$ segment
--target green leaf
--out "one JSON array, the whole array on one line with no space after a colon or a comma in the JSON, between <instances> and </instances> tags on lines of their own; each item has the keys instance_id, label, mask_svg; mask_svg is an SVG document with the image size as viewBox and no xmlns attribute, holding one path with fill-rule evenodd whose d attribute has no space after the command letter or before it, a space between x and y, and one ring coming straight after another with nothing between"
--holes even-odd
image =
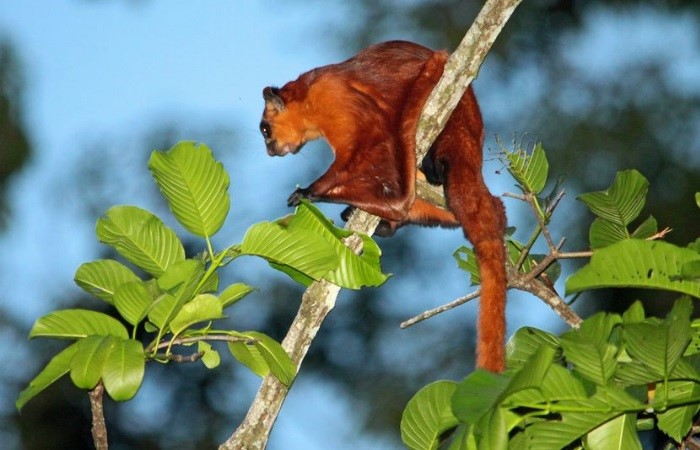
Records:
<instances>
[{"instance_id":1,"label":"green leaf","mask_svg":"<svg viewBox=\"0 0 700 450\"><path fill-rule=\"evenodd\" d=\"M631 233L631 237L637 239L645 239L649 238L658 232L658 225L656 219L652 216L650 216L643 222Z\"/></svg>"},{"instance_id":2,"label":"green leaf","mask_svg":"<svg viewBox=\"0 0 700 450\"><path fill-rule=\"evenodd\" d=\"M182 261L185 257L184 248L174 231L162 223L158 217L147 211L133 206L116 206L109 209L102 218L97 221L96 231L99 241L111 246L124 257L137 266L155 277L160 276L172 264Z\"/></svg>"},{"instance_id":3,"label":"green leaf","mask_svg":"<svg viewBox=\"0 0 700 450\"><path fill-rule=\"evenodd\" d=\"M589 289L612 287L630 287L664 289L700 297L700 283L686 280L679 280L674 278L681 273L681 268L686 262L700 260L700 256L696 252L661 241L652 241L629 239L595 251L589 263L566 280L566 291L567 295Z\"/></svg>"},{"instance_id":4,"label":"green leaf","mask_svg":"<svg viewBox=\"0 0 700 450\"><path fill-rule=\"evenodd\" d=\"M500 399L501 395L507 387L511 379L507 375L494 373L481 369L477 369L458 384L457 389L452 399L452 408L455 415L460 421L470 424L474 424L483 416L496 406Z\"/></svg>"},{"instance_id":5,"label":"green leaf","mask_svg":"<svg viewBox=\"0 0 700 450\"><path fill-rule=\"evenodd\" d=\"M505 414L502 408L494 408L487 413L479 422L475 429L475 433L478 444L478 448L482 448L492 450L506 450L508 443L508 435Z\"/></svg>"},{"instance_id":6,"label":"green leaf","mask_svg":"<svg viewBox=\"0 0 700 450\"><path fill-rule=\"evenodd\" d=\"M255 345L242 342L228 342L227 345L232 355L240 362L250 369L254 373L260 377L265 377L270 371L269 367L261 353Z\"/></svg>"},{"instance_id":7,"label":"green leaf","mask_svg":"<svg viewBox=\"0 0 700 450\"><path fill-rule=\"evenodd\" d=\"M542 191L545 185L548 173L548 163L544 149L542 145L538 143L533 150L532 154L528 155L523 151L507 153L507 157L510 163L508 167L509 171L526 193L527 192L538 194Z\"/></svg>"},{"instance_id":8,"label":"green leaf","mask_svg":"<svg viewBox=\"0 0 700 450\"><path fill-rule=\"evenodd\" d=\"M77 270L74 277L74 281L85 291L102 299L108 303L113 304L113 296L117 287L126 282L139 281L139 279L132 271L122 264L114 260L102 259L82 264Z\"/></svg>"},{"instance_id":9,"label":"green leaf","mask_svg":"<svg viewBox=\"0 0 700 450\"><path fill-rule=\"evenodd\" d=\"M592 249L597 249L606 247L620 241L630 238L630 235L626 227L601 218L596 218L593 222L589 230L589 242Z\"/></svg>"},{"instance_id":10,"label":"green leaf","mask_svg":"<svg viewBox=\"0 0 700 450\"><path fill-rule=\"evenodd\" d=\"M473 249L466 246L462 246L453 253L453 257L457 262L458 267L462 270L470 274L470 281L471 285L477 285L481 282L478 262Z\"/></svg>"},{"instance_id":11,"label":"green leaf","mask_svg":"<svg viewBox=\"0 0 700 450\"><path fill-rule=\"evenodd\" d=\"M618 172L612 185L607 190L582 194L577 198L585 203L592 212L597 216L621 227L625 227L638 216L644 206L649 184L645 177L635 169Z\"/></svg>"},{"instance_id":12,"label":"green leaf","mask_svg":"<svg viewBox=\"0 0 700 450\"><path fill-rule=\"evenodd\" d=\"M670 381L667 390L662 383L657 384L657 396L654 403L661 406L668 402L673 402L682 403L688 401L687 405L671 408L663 412L657 414L658 428L677 442L682 442L683 438L688 434L693 423L693 418L700 409L697 399L700 394L700 386L697 382L683 380L685 381Z\"/></svg>"},{"instance_id":13,"label":"green leaf","mask_svg":"<svg viewBox=\"0 0 700 450\"><path fill-rule=\"evenodd\" d=\"M139 280L137 281L124 283L117 288L114 295L114 303L117 310L126 321L132 325L136 325L144 319L153 303L154 299L147 287L145 282Z\"/></svg>"},{"instance_id":14,"label":"green leaf","mask_svg":"<svg viewBox=\"0 0 700 450\"><path fill-rule=\"evenodd\" d=\"M169 326L170 322L178 313L184 304L191 300L194 296L199 285L205 273L204 264L198 260L188 259L170 267L166 273L158 280L158 284L161 289L171 292L158 298L151 309L148 314L149 321L159 329L164 330Z\"/></svg>"},{"instance_id":15,"label":"green leaf","mask_svg":"<svg viewBox=\"0 0 700 450\"><path fill-rule=\"evenodd\" d=\"M115 340L112 351L110 351L104 364L102 378L105 389L112 399L119 401L131 400L138 391L142 383L145 369L145 356L143 347L141 343L133 339Z\"/></svg>"},{"instance_id":16,"label":"green leaf","mask_svg":"<svg viewBox=\"0 0 700 450\"><path fill-rule=\"evenodd\" d=\"M204 365L209 369L214 369L220 365L220 356L218 352L208 343L203 341L198 341L198 352L203 354L201 359Z\"/></svg>"},{"instance_id":17,"label":"green leaf","mask_svg":"<svg viewBox=\"0 0 700 450\"><path fill-rule=\"evenodd\" d=\"M595 450L633 450L637 449L642 450L642 448L636 428L636 414L624 414L602 424L587 434L584 441L584 445L586 449Z\"/></svg>"},{"instance_id":18,"label":"green leaf","mask_svg":"<svg viewBox=\"0 0 700 450\"><path fill-rule=\"evenodd\" d=\"M451 399L456 390L456 382L443 380L434 382L420 389L409 402L403 412L401 422L401 436L403 443L411 450L429 450L436 449L439 443L440 437L443 433L458 424L457 419L452 412Z\"/></svg>"},{"instance_id":19,"label":"green leaf","mask_svg":"<svg viewBox=\"0 0 700 450\"><path fill-rule=\"evenodd\" d=\"M221 228L229 211L230 201L228 192L229 178L222 164L214 159L212 152L206 145L185 141L177 144L166 152L153 152L149 161L149 167L158 186L168 202L170 208L177 219L187 230L201 237L210 237Z\"/></svg>"},{"instance_id":20,"label":"green leaf","mask_svg":"<svg viewBox=\"0 0 700 450\"><path fill-rule=\"evenodd\" d=\"M296 374L296 366L289 356L279 343L265 334L254 331L249 331L241 334L255 340L254 346L255 346L269 368L270 372L282 383L287 386L290 386Z\"/></svg>"},{"instance_id":21,"label":"green leaf","mask_svg":"<svg viewBox=\"0 0 700 450\"><path fill-rule=\"evenodd\" d=\"M676 303L664 322L660 323L649 322L626 324L623 329L623 335L627 351L657 377L664 378L670 375L686 349L691 338L690 316L692 309L692 305L688 297L676 302Z\"/></svg>"},{"instance_id":22,"label":"green leaf","mask_svg":"<svg viewBox=\"0 0 700 450\"><path fill-rule=\"evenodd\" d=\"M526 428L527 448L531 450L546 450L565 447L575 440L582 437L590 431L615 418L631 410L641 410L645 406L622 390L612 387L605 387L599 386L595 394L588 399L561 402L558 408L564 409L560 414L562 420L537 422Z\"/></svg>"},{"instance_id":23,"label":"green leaf","mask_svg":"<svg viewBox=\"0 0 700 450\"><path fill-rule=\"evenodd\" d=\"M380 263L381 250L374 240L366 235L360 235L363 241L362 253L358 255L353 252L342 242L342 238L349 236L354 233L334 226L331 221L326 218L317 207L308 202L304 202L296 208L295 215L285 221L286 226L290 231L299 230L308 230L313 231L324 238L332 246L339 258L339 266L325 274L323 278L338 286L350 289L358 289L364 286L378 286L385 282L389 276L382 273Z\"/></svg>"},{"instance_id":24,"label":"green leaf","mask_svg":"<svg viewBox=\"0 0 700 450\"><path fill-rule=\"evenodd\" d=\"M507 367L512 368L519 368L535 354L542 344L546 345L555 350L559 350L559 341L557 337L550 333L531 327L523 327L516 331L516 333L511 337L506 345L507 363Z\"/></svg>"},{"instance_id":25,"label":"green leaf","mask_svg":"<svg viewBox=\"0 0 700 450\"><path fill-rule=\"evenodd\" d=\"M185 330L196 323L222 318L222 306L220 301L216 296L209 294L200 294L191 301L184 305L170 323L170 327L174 335L177 336Z\"/></svg>"},{"instance_id":26,"label":"green leaf","mask_svg":"<svg viewBox=\"0 0 700 450\"><path fill-rule=\"evenodd\" d=\"M288 230L276 223L262 222L249 228L245 235L240 248L243 254L258 256L283 266L287 266L296 270L315 280L319 280L330 271L336 269L340 262L338 257L331 244L326 240L313 231L300 229L294 230Z\"/></svg>"},{"instance_id":27,"label":"green leaf","mask_svg":"<svg viewBox=\"0 0 700 450\"><path fill-rule=\"evenodd\" d=\"M18 411L22 409L25 404L30 400L64 375L70 371L70 367L71 361L78 349L77 342L75 342L54 356L44 368L29 384L25 389L21 391L15 404Z\"/></svg>"},{"instance_id":28,"label":"green leaf","mask_svg":"<svg viewBox=\"0 0 700 450\"><path fill-rule=\"evenodd\" d=\"M541 387L544 398L552 402L557 402L565 400L583 400L587 398L586 390L581 382L572 372L561 366L552 364L548 370Z\"/></svg>"},{"instance_id":29,"label":"green leaf","mask_svg":"<svg viewBox=\"0 0 700 450\"><path fill-rule=\"evenodd\" d=\"M255 290L256 289L252 287L243 283L236 283L231 285L222 291L219 296L220 301L223 309L227 308L240 300Z\"/></svg>"},{"instance_id":30,"label":"green leaf","mask_svg":"<svg viewBox=\"0 0 700 450\"><path fill-rule=\"evenodd\" d=\"M607 342L614 326L621 321L620 316L599 313L584 321L579 329L566 332L561 337L560 342L566 359L574 365L574 370L586 378L601 386L606 385L615 372L616 368L617 347Z\"/></svg>"},{"instance_id":31,"label":"green leaf","mask_svg":"<svg viewBox=\"0 0 700 450\"><path fill-rule=\"evenodd\" d=\"M71 339L75 339L84 338L90 335L109 335L124 338L128 338L128 333L125 327L117 320L103 313L88 310L78 309L66 309L52 312L42 317L36 321L29 335L30 338L41 337L47 337Z\"/></svg>"},{"instance_id":32,"label":"green leaf","mask_svg":"<svg viewBox=\"0 0 700 450\"><path fill-rule=\"evenodd\" d=\"M70 376L72 381L78 388L85 389L93 389L101 379L104 363L114 344L115 338L111 336L104 336L92 335L78 341L78 349L71 361L71 367Z\"/></svg>"}]
</instances>

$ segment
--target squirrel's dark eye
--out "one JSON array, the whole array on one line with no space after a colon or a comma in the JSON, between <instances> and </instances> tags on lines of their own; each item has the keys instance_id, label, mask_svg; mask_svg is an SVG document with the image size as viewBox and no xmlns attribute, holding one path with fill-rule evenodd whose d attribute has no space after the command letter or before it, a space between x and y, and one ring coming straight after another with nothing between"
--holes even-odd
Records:
<instances>
[{"instance_id":1,"label":"squirrel's dark eye","mask_svg":"<svg viewBox=\"0 0 700 450\"><path fill-rule=\"evenodd\" d=\"M271 128L269 122L265 121L261 121L260 126L260 130L262 134L265 139L269 139L271 135Z\"/></svg>"}]
</instances>

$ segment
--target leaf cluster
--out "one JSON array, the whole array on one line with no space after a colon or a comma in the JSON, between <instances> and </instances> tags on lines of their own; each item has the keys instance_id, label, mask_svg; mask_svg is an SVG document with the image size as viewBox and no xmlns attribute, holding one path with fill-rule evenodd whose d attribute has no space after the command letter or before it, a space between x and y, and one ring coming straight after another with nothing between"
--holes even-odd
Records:
<instances>
[{"instance_id":1,"label":"leaf cluster","mask_svg":"<svg viewBox=\"0 0 700 450\"><path fill-rule=\"evenodd\" d=\"M78 388L92 390L101 382L109 396L118 401L129 400L139 391L147 362L200 361L209 369L219 366L221 356L211 343L224 340L231 355L259 376L273 375L288 387L293 381L298 367L280 344L259 331L240 331L215 327L216 321L227 317L224 312L256 289L243 283L220 286L220 270L240 256L257 256L304 285L323 279L347 288L379 285L388 278L379 268L380 250L370 238L363 236L363 252L360 257L349 251L342 241L349 233L335 227L310 204L303 203L294 214L274 222L265 222L250 226L241 243L216 251L210 239L223 227L230 207L228 174L206 145L182 141L166 152L154 151L148 164L154 179L177 221L189 232L205 240L206 251L188 258L178 234L153 213L135 206L114 206L97 221L96 234L99 241L113 248L128 264L112 259L102 259L85 263L76 270L74 281L84 290L112 307L117 318L104 313L85 309L57 310L39 318L30 332L30 338L43 337L71 340L71 344L56 355L19 395L17 409L67 373ZM197 344L197 350L186 355L175 353L173 349Z\"/></svg>"},{"instance_id":2,"label":"leaf cluster","mask_svg":"<svg viewBox=\"0 0 700 450\"><path fill-rule=\"evenodd\" d=\"M652 216L633 227L645 204L648 182L638 171L621 171L607 190L578 196L596 216L588 234L593 252L561 253L563 242L554 244L547 226L563 191L544 197L539 197L547 182L548 165L543 148L538 144L530 155L520 150L506 153L505 162L523 194L508 195L529 203L538 222L526 244L508 237L506 241L510 264L515 271L508 275L522 281L532 281L544 276L553 282L559 274L558 260L565 257L591 257L590 262L565 280L567 295L604 287L632 287L667 290L683 294L664 320L646 316L641 303L635 303L623 314L598 313L559 337L530 327L518 330L507 345L507 372L498 374L478 369L460 382L441 380L422 388L407 405L401 423L402 440L411 449L544 449L578 448L595 449L642 449L638 432L655 426L679 444L693 434L693 421L700 408L700 320L692 320L692 297L700 298L700 246L697 240L685 248L655 239L662 237ZM459 266L471 274L473 284L479 283L478 265L471 249L462 248L455 253ZM551 252L547 255L530 255L531 246L543 234ZM550 283L551 297L559 298Z\"/></svg>"}]
</instances>

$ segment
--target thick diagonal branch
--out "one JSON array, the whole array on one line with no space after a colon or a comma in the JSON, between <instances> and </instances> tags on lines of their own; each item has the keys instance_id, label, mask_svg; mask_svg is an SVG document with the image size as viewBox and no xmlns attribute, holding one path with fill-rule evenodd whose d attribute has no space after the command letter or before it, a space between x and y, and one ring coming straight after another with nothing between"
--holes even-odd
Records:
<instances>
[{"instance_id":1,"label":"thick diagonal branch","mask_svg":"<svg viewBox=\"0 0 700 450\"><path fill-rule=\"evenodd\" d=\"M447 119L464 93L468 85L475 77L488 51L510 16L521 0L488 0L458 48L449 58L443 75L427 102L420 119L417 140L418 161L421 160L446 123ZM264 380L248 413L239 427L229 439L220 446L220 450L261 450L266 447L270 432L289 389L269 374ZM299 368L323 320L333 308L339 291L339 287L323 282L313 284L304 294L300 308L282 345ZM346 228L371 235L380 219L358 210L346 224Z\"/></svg>"}]
</instances>

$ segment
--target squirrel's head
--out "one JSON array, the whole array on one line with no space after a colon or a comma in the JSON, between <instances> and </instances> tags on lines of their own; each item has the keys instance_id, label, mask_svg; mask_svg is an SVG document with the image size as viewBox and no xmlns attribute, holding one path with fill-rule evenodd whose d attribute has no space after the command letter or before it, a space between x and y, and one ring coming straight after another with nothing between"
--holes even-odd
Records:
<instances>
[{"instance_id":1,"label":"squirrel's head","mask_svg":"<svg viewBox=\"0 0 700 450\"><path fill-rule=\"evenodd\" d=\"M268 154L272 156L283 156L290 153L297 153L307 141L317 138L319 134L315 129L309 126L310 121L304 107L303 101L289 100L285 94L285 88L267 87L262 90L265 103L265 107L260 125L260 130L264 138Z\"/></svg>"}]
</instances>

